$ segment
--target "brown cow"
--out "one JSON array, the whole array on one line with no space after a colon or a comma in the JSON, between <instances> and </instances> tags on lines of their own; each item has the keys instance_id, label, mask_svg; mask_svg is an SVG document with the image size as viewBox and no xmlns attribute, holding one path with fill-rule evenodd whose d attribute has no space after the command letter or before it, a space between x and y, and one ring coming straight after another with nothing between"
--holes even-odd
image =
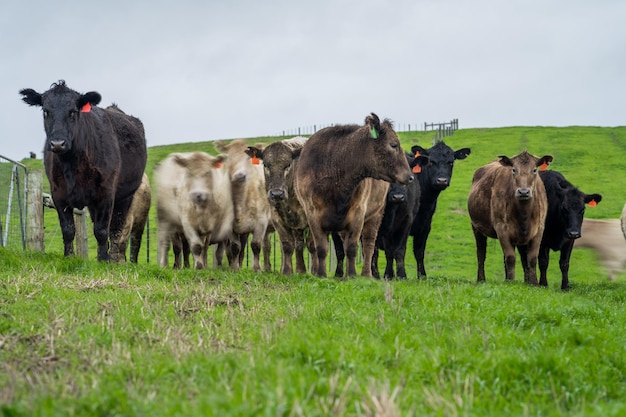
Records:
<instances>
[{"instance_id":1,"label":"brown cow","mask_svg":"<svg viewBox=\"0 0 626 417\"><path fill-rule=\"evenodd\" d=\"M215 157L202 152L176 153L170 155L155 168L155 176L157 187L158 253L158 262L161 267L167 266L169 245L172 240L178 244L183 232L193 256L196 269L203 269L206 263L207 251L209 245L234 239L232 231L234 214L229 178L223 163L227 156L221 155Z\"/></svg>"},{"instance_id":2,"label":"brown cow","mask_svg":"<svg viewBox=\"0 0 626 417\"><path fill-rule=\"evenodd\" d=\"M326 258L328 251L328 234L340 231L348 261L347 276L356 275L356 256L360 237L363 245L363 276L372 276L371 263L378 228L382 218L389 182L409 183L413 177L405 156L391 122L386 119L381 123L377 115L373 113L366 117L364 126L352 125L339 125L323 129L312 135L302 149L299 161L295 169L294 183L296 194L304 209L315 244L318 261L317 270L312 272L319 276L326 276Z\"/></svg>"},{"instance_id":3,"label":"brown cow","mask_svg":"<svg viewBox=\"0 0 626 417\"><path fill-rule=\"evenodd\" d=\"M232 191L234 214L233 230L238 240L231 243L229 256L238 260L240 267L249 234L252 234L251 248L254 256L253 269L258 272L261 268L260 263L260 253L264 245L267 230L271 221L271 214L269 202L266 196L265 187L265 181L262 162L258 158L249 156L246 152L249 146L242 140L235 140L229 143L216 142L217 149L228 154L227 168L229 172ZM269 260L269 254L264 254L266 259ZM266 267L270 264L266 263Z\"/></svg>"},{"instance_id":4,"label":"brown cow","mask_svg":"<svg viewBox=\"0 0 626 417\"><path fill-rule=\"evenodd\" d=\"M147 220L151 202L151 191L148 176L144 173L142 181L139 187L135 193L120 237L118 241L111 240L110 255L111 260L122 262L126 262L126 251L128 242L130 237L130 261L137 264L138 255L141 245L141 241Z\"/></svg>"},{"instance_id":5,"label":"brown cow","mask_svg":"<svg viewBox=\"0 0 626 417\"><path fill-rule=\"evenodd\" d=\"M537 285L536 265L547 212L547 200L545 188L537 173L540 166L551 163L553 157L548 155L538 158L525 151L511 158L503 155L499 156L499 160L479 168L475 171L468 199L468 209L476 242L478 264L477 281L485 281L484 261L486 257L487 237L497 238L503 250L506 276L506 280L515 280L515 247L519 251L524 271L524 282Z\"/></svg>"},{"instance_id":6,"label":"brown cow","mask_svg":"<svg viewBox=\"0 0 626 417\"><path fill-rule=\"evenodd\" d=\"M607 273L609 280L613 281L618 274L626 270L626 240L619 223L623 224L621 220L615 219L598 220L589 218L584 218L582 223L581 234L581 238L574 240L574 247L586 248L591 249L597 253L600 262Z\"/></svg>"}]
</instances>

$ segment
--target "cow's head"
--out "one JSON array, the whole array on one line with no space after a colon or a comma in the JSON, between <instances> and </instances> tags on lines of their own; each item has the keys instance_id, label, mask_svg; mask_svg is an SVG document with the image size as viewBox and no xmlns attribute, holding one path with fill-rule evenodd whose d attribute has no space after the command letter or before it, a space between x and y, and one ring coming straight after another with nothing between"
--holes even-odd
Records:
<instances>
[{"instance_id":1,"label":"cow's head","mask_svg":"<svg viewBox=\"0 0 626 417\"><path fill-rule=\"evenodd\" d=\"M390 120L386 119L381 123L377 115L372 113L365 118L365 126L361 128L359 133L367 137L373 148L373 154L369 157L372 158L370 165L371 177L391 182L406 184L413 180L413 176L407 162L398 137Z\"/></svg>"},{"instance_id":2,"label":"cow's head","mask_svg":"<svg viewBox=\"0 0 626 417\"><path fill-rule=\"evenodd\" d=\"M387 195L387 204L397 204L406 203L408 196L408 186L396 183L391 183ZM411 168L413 173L420 176L422 168L427 165L429 160L427 156L421 155L417 157L411 154L407 153L405 155L410 168Z\"/></svg>"},{"instance_id":3,"label":"cow's head","mask_svg":"<svg viewBox=\"0 0 626 417\"><path fill-rule=\"evenodd\" d=\"M265 180L265 184L268 197L271 203L287 200L293 190L294 162L299 156L306 139L300 137L273 143L269 145L264 149L260 149L256 147L249 147L246 153L251 157L254 155L263 161Z\"/></svg>"},{"instance_id":4,"label":"cow's head","mask_svg":"<svg viewBox=\"0 0 626 417\"><path fill-rule=\"evenodd\" d=\"M212 191L217 186L223 186L226 184L220 184L218 177L222 176L226 179L225 169L223 165L228 156L221 154L215 157L203 152L194 152L189 154L177 153L172 155L172 160L185 169L183 196L188 198L195 205L202 207L209 205L212 200Z\"/></svg>"},{"instance_id":5,"label":"cow's head","mask_svg":"<svg viewBox=\"0 0 626 417\"><path fill-rule=\"evenodd\" d=\"M85 94L80 94L66 86L65 81L62 80L53 84L49 90L41 94L32 89L22 89L20 93L24 102L32 106L38 106L42 107L44 119L44 127L46 134L46 144L43 150L61 154L71 150L78 122L85 112L89 112L92 105L97 105L101 100L100 94L96 92L89 92Z\"/></svg>"},{"instance_id":6,"label":"cow's head","mask_svg":"<svg viewBox=\"0 0 626 417\"><path fill-rule=\"evenodd\" d=\"M550 155L545 155L540 158L530 154L525 150L521 153L511 158L504 155L498 157L501 165L510 169L511 176L515 189L515 198L519 201L528 201L532 199L538 176L538 167L550 164L554 158Z\"/></svg>"},{"instance_id":7,"label":"cow's head","mask_svg":"<svg viewBox=\"0 0 626 417\"><path fill-rule=\"evenodd\" d=\"M411 151L414 155L421 155L429 157L429 162L422 171L421 176L420 183L426 185L430 188L437 190L445 190L450 184L455 160L461 160L466 158L471 152L470 148L464 148L454 151L442 141L438 141L434 146L429 149L425 149L418 145L412 146Z\"/></svg>"}]
</instances>

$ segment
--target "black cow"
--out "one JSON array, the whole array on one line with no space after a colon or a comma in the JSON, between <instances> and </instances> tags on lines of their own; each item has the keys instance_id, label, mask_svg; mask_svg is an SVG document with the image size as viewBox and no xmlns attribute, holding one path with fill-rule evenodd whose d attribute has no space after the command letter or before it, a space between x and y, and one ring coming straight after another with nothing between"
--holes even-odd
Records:
<instances>
[{"instance_id":1,"label":"black cow","mask_svg":"<svg viewBox=\"0 0 626 417\"><path fill-rule=\"evenodd\" d=\"M432 220L436 207L439 194L449 186L455 160L465 159L471 152L469 148L464 148L454 151L441 140L428 150L416 145L411 148L412 153L429 157L429 163L423 168L421 173L418 177L420 184L421 193L419 210L413 222L410 233L413 238L413 250L417 265L418 278L425 278L424 257L426 242L431 229Z\"/></svg>"},{"instance_id":2,"label":"black cow","mask_svg":"<svg viewBox=\"0 0 626 417\"><path fill-rule=\"evenodd\" d=\"M559 264L562 275L561 290L569 289L569 277L568 277L570 258L575 240L581 237L581 231L585 209L585 205L592 202L599 203L603 197L599 194L586 194L567 181L561 173L554 171L540 171L539 174L547 193L548 209L538 260L540 272L540 285L547 286L547 272L549 261L550 250L560 251L560 257Z\"/></svg>"},{"instance_id":3,"label":"black cow","mask_svg":"<svg viewBox=\"0 0 626 417\"><path fill-rule=\"evenodd\" d=\"M68 256L74 253L73 241L75 236L75 228L72 209L88 207L94 226L94 233L98 246L98 260L109 261L109 240L119 240L134 193L141 183L147 156L145 135L142 123L139 119L114 110L107 110L97 107L102 95L94 91L81 94L67 87L64 80L53 84L49 90L41 94L32 89L21 89L22 101L30 105L42 106L46 138L44 153L44 166L50 184L52 197L56 205L64 242L64 255Z\"/></svg>"},{"instance_id":4,"label":"black cow","mask_svg":"<svg viewBox=\"0 0 626 417\"><path fill-rule=\"evenodd\" d=\"M381 278L378 268L378 250L384 250L386 257L385 279L395 278L394 269L394 261L395 259L398 278L406 278L406 272L404 264L406 249L406 245L411 226L420 206L420 186L419 181L414 181L406 185L394 183L390 184L383 216L378 232L375 249L372 261L372 275L377 278ZM407 161L415 173L421 171L414 168L425 166L428 162L428 157L424 156L415 157L411 154L406 154Z\"/></svg>"}]
</instances>

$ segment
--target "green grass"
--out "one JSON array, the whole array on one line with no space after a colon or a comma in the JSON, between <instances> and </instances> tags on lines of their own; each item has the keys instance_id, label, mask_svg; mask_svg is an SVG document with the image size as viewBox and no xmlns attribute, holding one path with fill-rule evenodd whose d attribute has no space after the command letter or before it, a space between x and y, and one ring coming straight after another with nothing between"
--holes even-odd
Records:
<instances>
[{"instance_id":1,"label":"green grass","mask_svg":"<svg viewBox=\"0 0 626 417\"><path fill-rule=\"evenodd\" d=\"M472 155L456 164L451 189L442 192L427 249L426 268L430 278L417 281L412 253L407 254L409 280L387 282L361 278L347 280L319 279L306 274L286 278L276 273L231 272L227 269L209 269L204 271L160 269L155 264L115 265L62 257L62 248L47 243L47 254L0 249L0 416L129 416L478 416L618 416L626 414L626 342L624 306L626 299L626 273L609 283L593 252L578 249L573 252L570 271L571 291L561 292L557 256L551 261L548 289L526 286L521 279L505 283L501 251L496 241L489 242L485 284L476 285L475 249L465 205L473 171L502 153L512 156L525 147L536 155L550 153L556 157L552 166L585 192L604 194L597 208L587 210L587 217L617 218L626 199L619 178L624 178L626 167L622 162L626 143L626 128L566 127L562 128L463 129L445 141L454 148L472 147ZM183 144L149 149L148 173L169 152L197 149L212 151L208 144ZM425 133L400 133L405 149L415 142L429 146L431 138ZM251 143L271 140L257 137Z\"/></svg>"}]
</instances>

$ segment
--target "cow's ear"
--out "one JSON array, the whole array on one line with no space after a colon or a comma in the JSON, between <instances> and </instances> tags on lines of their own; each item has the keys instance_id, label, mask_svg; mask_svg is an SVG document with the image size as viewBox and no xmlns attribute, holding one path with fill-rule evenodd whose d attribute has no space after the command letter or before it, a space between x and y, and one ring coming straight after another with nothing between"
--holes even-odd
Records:
<instances>
[{"instance_id":1,"label":"cow's ear","mask_svg":"<svg viewBox=\"0 0 626 417\"><path fill-rule=\"evenodd\" d=\"M180 153L173 153L171 155L173 162L185 168L188 164L189 160L184 154Z\"/></svg>"},{"instance_id":2,"label":"cow's ear","mask_svg":"<svg viewBox=\"0 0 626 417\"><path fill-rule=\"evenodd\" d=\"M410 168L412 168L412 172L418 174L416 173L421 173L421 168L429 164L429 156L419 155L411 160L409 164Z\"/></svg>"},{"instance_id":3,"label":"cow's ear","mask_svg":"<svg viewBox=\"0 0 626 417\"><path fill-rule=\"evenodd\" d=\"M101 100L101 95L98 93L93 91L79 96L76 103L78 108L82 111L90 111L84 109L89 108L93 105L98 105Z\"/></svg>"},{"instance_id":4,"label":"cow's ear","mask_svg":"<svg viewBox=\"0 0 626 417\"><path fill-rule=\"evenodd\" d=\"M428 156L428 151L422 147L418 145L414 145L411 149L411 153L414 155L418 154L419 152L419 155L424 155Z\"/></svg>"},{"instance_id":5,"label":"cow's ear","mask_svg":"<svg viewBox=\"0 0 626 417\"><path fill-rule=\"evenodd\" d=\"M249 146L245 151L246 154L251 158L255 157L255 156L259 159L263 159L263 150L253 146Z\"/></svg>"},{"instance_id":6,"label":"cow's ear","mask_svg":"<svg viewBox=\"0 0 626 417\"><path fill-rule=\"evenodd\" d=\"M372 113L366 117L365 122L366 126L369 128L370 136L373 140L378 138L378 134L380 130L380 120L378 116L374 113Z\"/></svg>"},{"instance_id":7,"label":"cow's ear","mask_svg":"<svg viewBox=\"0 0 626 417\"><path fill-rule=\"evenodd\" d=\"M596 202L593 205L594 206L602 200L602 196L599 194L586 194L584 200L585 204L590 204L588 205L593 206L589 203Z\"/></svg>"},{"instance_id":8,"label":"cow's ear","mask_svg":"<svg viewBox=\"0 0 626 417\"><path fill-rule=\"evenodd\" d=\"M463 148L454 152L454 158L457 160L462 160L466 158L471 152L470 148Z\"/></svg>"},{"instance_id":9,"label":"cow's ear","mask_svg":"<svg viewBox=\"0 0 626 417\"><path fill-rule=\"evenodd\" d=\"M42 106L42 98L41 94L32 89L28 88L29 89L23 89L18 92L23 96L22 99L24 102L32 106Z\"/></svg>"},{"instance_id":10,"label":"cow's ear","mask_svg":"<svg viewBox=\"0 0 626 417\"><path fill-rule=\"evenodd\" d=\"M213 168L215 168L217 169L222 167L225 160L228 158L227 155L223 154L218 154L214 159L212 164Z\"/></svg>"},{"instance_id":11,"label":"cow's ear","mask_svg":"<svg viewBox=\"0 0 626 417\"><path fill-rule=\"evenodd\" d=\"M545 155L542 157L538 159L536 166L541 168L543 170L547 169L548 165L553 161L553 156L549 155Z\"/></svg>"},{"instance_id":12,"label":"cow's ear","mask_svg":"<svg viewBox=\"0 0 626 417\"><path fill-rule=\"evenodd\" d=\"M513 164L510 158L504 155L500 155L498 156L499 160L499 163L504 166L510 167L514 165Z\"/></svg>"}]
</instances>

